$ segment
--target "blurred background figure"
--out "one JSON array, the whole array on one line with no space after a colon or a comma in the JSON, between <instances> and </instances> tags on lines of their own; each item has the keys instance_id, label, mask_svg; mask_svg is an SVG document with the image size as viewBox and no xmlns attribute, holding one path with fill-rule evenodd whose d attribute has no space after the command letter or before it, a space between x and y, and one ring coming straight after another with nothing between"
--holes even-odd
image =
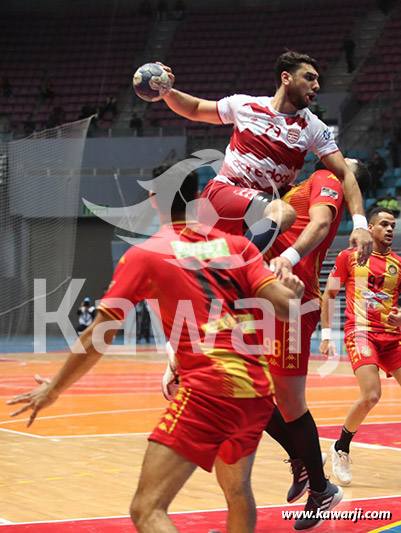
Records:
<instances>
[{"instance_id":1,"label":"blurred background figure","mask_svg":"<svg viewBox=\"0 0 401 533\"><path fill-rule=\"evenodd\" d=\"M92 303L90 297L85 297L77 310L78 319L78 323L76 329L79 336L93 321L95 317L96 311L96 307Z\"/></svg>"}]
</instances>

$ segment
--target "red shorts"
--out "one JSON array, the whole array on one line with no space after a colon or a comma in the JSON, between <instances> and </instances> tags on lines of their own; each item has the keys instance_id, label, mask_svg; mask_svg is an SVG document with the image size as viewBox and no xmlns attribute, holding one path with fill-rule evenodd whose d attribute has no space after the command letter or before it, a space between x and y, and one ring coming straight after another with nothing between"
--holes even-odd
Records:
<instances>
[{"instance_id":1,"label":"red shorts","mask_svg":"<svg viewBox=\"0 0 401 533\"><path fill-rule=\"evenodd\" d=\"M383 370L389 375L393 371L401 367L401 335L392 333L382 333L366 331L358 331L348 334L344 339L353 370L354 371L361 366L369 364L374 364Z\"/></svg>"},{"instance_id":2,"label":"red shorts","mask_svg":"<svg viewBox=\"0 0 401 533\"><path fill-rule=\"evenodd\" d=\"M213 179L208 182L200 198L207 198L210 202L211 206L206 202L199 202L198 219L202 224L214 227L231 234L243 235L245 227L244 226L244 217L250 203L256 195L262 192L251 188L244 188L220 182ZM216 221L216 212L219 218ZM262 212L260 217L262 219Z\"/></svg>"},{"instance_id":3,"label":"red shorts","mask_svg":"<svg viewBox=\"0 0 401 533\"><path fill-rule=\"evenodd\" d=\"M300 319L297 323L299 327L294 327L296 323L288 322L275 321L275 331L268 337L264 339L265 354L268 360L270 373L275 375L292 376L302 376L307 375L310 352L311 337L317 326L320 316L320 310L316 310L302 315Z\"/></svg>"},{"instance_id":4,"label":"red shorts","mask_svg":"<svg viewBox=\"0 0 401 533\"><path fill-rule=\"evenodd\" d=\"M255 398L232 398L211 396L189 388L180 387L175 397L170 403L161 420L150 436L149 440L157 441L171 448L184 457L207 471L211 472L217 455L227 464L234 464L243 457L249 456L256 450L263 432L271 416L274 406L272 396Z\"/></svg>"}]
</instances>

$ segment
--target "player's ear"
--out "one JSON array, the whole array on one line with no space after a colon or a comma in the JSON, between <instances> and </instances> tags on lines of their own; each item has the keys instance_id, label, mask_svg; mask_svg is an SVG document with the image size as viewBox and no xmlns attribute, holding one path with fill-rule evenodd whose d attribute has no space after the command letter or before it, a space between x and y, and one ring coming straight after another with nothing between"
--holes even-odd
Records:
<instances>
[{"instance_id":1,"label":"player's ear","mask_svg":"<svg viewBox=\"0 0 401 533\"><path fill-rule=\"evenodd\" d=\"M283 71L281 74L281 81L283 85L288 86L292 78L292 74L291 73L287 71Z\"/></svg>"},{"instance_id":2,"label":"player's ear","mask_svg":"<svg viewBox=\"0 0 401 533\"><path fill-rule=\"evenodd\" d=\"M195 195L195 198L193 199L198 200L200 198L201 194L199 190L198 189Z\"/></svg>"}]
</instances>

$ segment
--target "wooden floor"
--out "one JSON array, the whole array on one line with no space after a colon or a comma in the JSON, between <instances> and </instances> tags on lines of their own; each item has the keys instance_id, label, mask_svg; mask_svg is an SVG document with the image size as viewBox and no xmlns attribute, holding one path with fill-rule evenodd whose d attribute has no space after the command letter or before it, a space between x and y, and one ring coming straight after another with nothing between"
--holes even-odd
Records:
<instances>
[{"instance_id":1,"label":"wooden floor","mask_svg":"<svg viewBox=\"0 0 401 533\"><path fill-rule=\"evenodd\" d=\"M0 480L0 524L127 515L129 503L137 483L148 434L155 425L167 404L160 391L160 380L165 364L153 352L143 352L137 357L142 360L119 359L118 355L100 362L95 369L61 397L55 405L46 410L28 431L25 426L27 419L9 419L11 408L4 403L10 397L31 388L35 373L51 377L61 365L62 354L39 356L22 354L4 357L0 363L0 452L2 460L2 474ZM352 448L353 470L353 484L344 489L345 499L354 500L401 495L401 389L393 379L383 379L383 397L356 437ZM339 430L349 407L358 396L356 381L350 373L348 363L340 363L333 373L322 379L316 371L322 362L311 363L311 373L308 379L308 402L319 428L323 450L327 452ZM262 506L286 504L285 496L291 479L283 450L265 434L259 447L253 473L253 484L257 505ZM225 502L213 475L198 469L171 506L171 511L186 511L220 509L225 508ZM347 532L342 523L337 530ZM329 464L325 472L331 473Z\"/></svg>"}]
</instances>

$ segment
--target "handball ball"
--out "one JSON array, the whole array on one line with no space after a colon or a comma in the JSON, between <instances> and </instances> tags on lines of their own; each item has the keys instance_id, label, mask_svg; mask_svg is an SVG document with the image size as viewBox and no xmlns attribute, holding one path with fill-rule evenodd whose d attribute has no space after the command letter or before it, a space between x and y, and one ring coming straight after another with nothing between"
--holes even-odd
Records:
<instances>
[{"instance_id":1,"label":"handball ball","mask_svg":"<svg viewBox=\"0 0 401 533\"><path fill-rule=\"evenodd\" d=\"M133 86L136 93L140 98L146 101L153 102L160 100L171 88L171 82L166 71L160 66L154 63L147 63L137 69L133 78Z\"/></svg>"}]
</instances>

